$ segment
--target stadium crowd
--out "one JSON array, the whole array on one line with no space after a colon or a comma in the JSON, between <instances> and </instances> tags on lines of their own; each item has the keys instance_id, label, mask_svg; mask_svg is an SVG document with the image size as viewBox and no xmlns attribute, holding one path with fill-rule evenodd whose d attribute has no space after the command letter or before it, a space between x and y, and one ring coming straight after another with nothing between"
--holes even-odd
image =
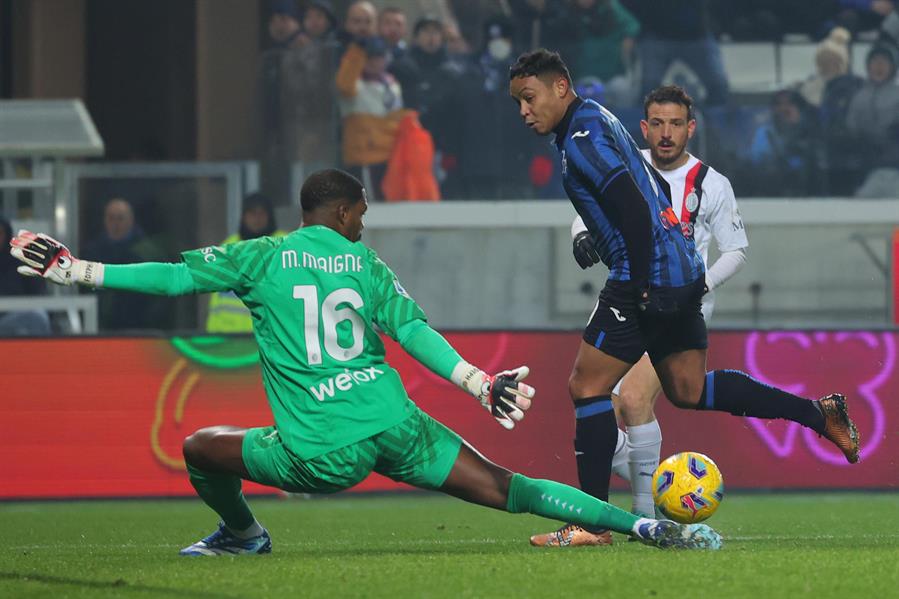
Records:
<instances>
[{"instance_id":1,"label":"stadium crowd","mask_svg":"<svg viewBox=\"0 0 899 599\"><path fill-rule=\"evenodd\" d=\"M520 52L540 46L558 50L572 69L579 94L609 106L637 135L644 94L661 83L682 84L697 101L705 134L699 142L708 161L730 176L739 196L882 196L899 178L899 86L895 83L899 51L899 10L890 0L828 0L812 4L792 0L716 3L705 0L482 0L475 2L436 0L377 5L365 0L332 4L327 0L274 0L271 5L268 48L261 54L259 90L263 137L262 152L264 189L272 198L289 198L290 165L300 162L308 169L337 164L361 176L376 200L562 198L557 168L545 143L515 126L516 115L508 103L507 69ZM780 43L797 39L817 44L806 79L764 90L731 90L719 41ZM866 73L852 72L853 42L867 39Z\"/></svg>"},{"instance_id":2,"label":"stadium crowd","mask_svg":"<svg viewBox=\"0 0 899 599\"><path fill-rule=\"evenodd\" d=\"M345 168L363 179L371 201L563 199L560 165L549 142L524 128L509 96L509 68L521 51L542 46L559 51L572 70L578 94L609 107L639 142L644 94L662 83L677 83L695 98L699 127L691 148L732 182L737 197L894 197L899 185L899 3L888 0L756 0L730 4L699 0L392 0L390 5L354 0L272 0L255 83L262 193L246 198L240 228L224 241L277 233L274 208L294 203L297 165L302 173L329 167ZM142 225L141 201L125 193L103 195L102 219L93 216L79 249L83 257L116 264L159 258L176 259L169 244L152 234L160 227ZM786 85L760 90L736 89L724 65L721 41L778 44L798 39L815 48L806 75ZM102 331L178 326L169 303L119 292L100 293L99 322ZM249 314L224 294L212 298L206 328L210 332L249 331ZM0 313L0 334L46 334L56 327L45 312ZM44 294L42 286L18 277L4 242L0 244L0 296ZM865 42L865 61L851 60L860 40ZM13 235L9 224L0 220L0 241ZM852 64L864 64L864 72L853 72Z\"/></svg>"}]
</instances>

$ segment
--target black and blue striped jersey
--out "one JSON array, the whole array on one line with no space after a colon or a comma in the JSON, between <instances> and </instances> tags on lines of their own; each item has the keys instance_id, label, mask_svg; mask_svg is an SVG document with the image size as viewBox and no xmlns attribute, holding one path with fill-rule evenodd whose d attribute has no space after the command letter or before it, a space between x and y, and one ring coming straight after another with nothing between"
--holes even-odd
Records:
<instances>
[{"instance_id":1,"label":"black and blue striped jersey","mask_svg":"<svg viewBox=\"0 0 899 599\"><path fill-rule=\"evenodd\" d=\"M610 270L609 280L631 281L640 286L653 288L686 286L704 275L704 264L692 241L684 236L671 204L667 183L645 160L633 139L614 115L596 102L576 98L555 130L556 146L560 153L563 184L568 196L593 237L602 260ZM638 191L647 206L640 205ZM651 226L651 237L646 229Z\"/></svg>"}]
</instances>

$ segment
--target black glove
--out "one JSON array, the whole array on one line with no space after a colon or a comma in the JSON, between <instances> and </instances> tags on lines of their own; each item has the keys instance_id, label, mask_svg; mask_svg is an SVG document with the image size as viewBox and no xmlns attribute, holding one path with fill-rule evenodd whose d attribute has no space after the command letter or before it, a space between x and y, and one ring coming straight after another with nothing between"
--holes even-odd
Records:
<instances>
[{"instance_id":1,"label":"black glove","mask_svg":"<svg viewBox=\"0 0 899 599\"><path fill-rule=\"evenodd\" d=\"M576 236L573 240L573 255L579 266L583 269L587 269L600 262L600 257L592 237L589 232L583 231Z\"/></svg>"}]
</instances>

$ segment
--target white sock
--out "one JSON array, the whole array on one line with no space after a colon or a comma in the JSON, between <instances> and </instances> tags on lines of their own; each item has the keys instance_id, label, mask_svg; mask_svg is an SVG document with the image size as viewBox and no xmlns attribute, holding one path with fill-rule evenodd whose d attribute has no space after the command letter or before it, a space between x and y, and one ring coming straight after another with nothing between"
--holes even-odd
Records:
<instances>
[{"instance_id":1,"label":"white sock","mask_svg":"<svg viewBox=\"0 0 899 599\"><path fill-rule=\"evenodd\" d=\"M236 530L229 528L230 531L237 537L243 540L250 539L262 535L264 531L263 527L262 527L255 518L251 526L244 530Z\"/></svg>"},{"instance_id":2,"label":"white sock","mask_svg":"<svg viewBox=\"0 0 899 599\"><path fill-rule=\"evenodd\" d=\"M616 447L612 462L612 472L627 481L631 480L630 476L630 471L628 461L628 436L626 432L619 428Z\"/></svg>"},{"instance_id":3,"label":"white sock","mask_svg":"<svg viewBox=\"0 0 899 599\"><path fill-rule=\"evenodd\" d=\"M652 496L652 476L659 463L662 439L660 428L657 421L653 421L646 424L628 427L627 438L628 462L633 501L633 512L651 517L655 512Z\"/></svg>"}]
</instances>

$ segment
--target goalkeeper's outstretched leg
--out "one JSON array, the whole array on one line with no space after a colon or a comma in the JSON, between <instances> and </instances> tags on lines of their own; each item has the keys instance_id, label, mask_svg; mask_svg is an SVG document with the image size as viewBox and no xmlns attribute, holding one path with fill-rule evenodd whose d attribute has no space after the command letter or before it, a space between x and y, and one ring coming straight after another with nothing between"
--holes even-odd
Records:
<instances>
[{"instance_id":1,"label":"goalkeeper's outstretched leg","mask_svg":"<svg viewBox=\"0 0 899 599\"><path fill-rule=\"evenodd\" d=\"M640 517L620 509L572 487L555 481L534 479L510 471L489 461L464 442L454 465L440 491L470 502L512 513L530 513L591 528L605 528L634 537L648 544L663 548L718 549L723 544L720 535L706 525L686 525Z\"/></svg>"},{"instance_id":2,"label":"goalkeeper's outstretched leg","mask_svg":"<svg viewBox=\"0 0 899 599\"><path fill-rule=\"evenodd\" d=\"M242 448L247 429L229 426L216 426L202 429L185 438L183 452L191 483L204 502L220 516L221 520L218 529L208 536L181 550L179 554L187 556L213 555L262 554L271 552L271 540L267 531L257 522L245 500L241 490L241 479L251 479L242 457Z\"/></svg>"}]
</instances>

